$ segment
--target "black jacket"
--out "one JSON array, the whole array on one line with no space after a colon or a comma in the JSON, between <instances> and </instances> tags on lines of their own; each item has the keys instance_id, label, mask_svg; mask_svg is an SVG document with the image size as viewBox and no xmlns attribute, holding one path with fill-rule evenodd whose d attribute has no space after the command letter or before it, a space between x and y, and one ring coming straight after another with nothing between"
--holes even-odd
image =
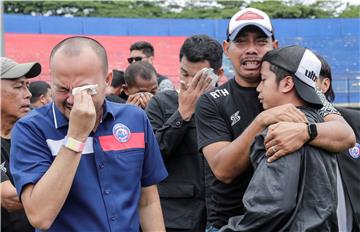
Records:
<instances>
[{"instance_id":1,"label":"black jacket","mask_svg":"<svg viewBox=\"0 0 360 232\"><path fill-rule=\"evenodd\" d=\"M194 119L189 122L183 121L178 110L178 95L176 91L164 91L154 96L149 103L146 109L147 114L151 123L158 141L169 175L163 182L158 185L159 193L167 231L175 230L188 231L204 231L206 220L205 195L204 178L204 165L205 160L202 154L197 151L196 131Z\"/></svg>"},{"instance_id":2,"label":"black jacket","mask_svg":"<svg viewBox=\"0 0 360 232\"><path fill-rule=\"evenodd\" d=\"M120 103L124 103L124 104L126 103L126 99L122 98L121 97L114 94L111 94L107 96L106 95L106 99L112 102Z\"/></svg>"},{"instance_id":3,"label":"black jacket","mask_svg":"<svg viewBox=\"0 0 360 232\"><path fill-rule=\"evenodd\" d=\"M359 153L360 147L360 111L344 108L336 108L352 128L355 134L356 138L356 145L354 148L343 151L341 155L337 156L337 159L343 184L344 190L349 199L351 206L353 217L353 231L360 231L360 177L359 173L360 169L360 157Z\"/></svg>"},{"instance_id":4,"label":"black jacket","mask_svg":"<svg viewBox=\"0 0 360 232\"><path fill-rule=\"evenodd\" d=\"M6 208L1 207L1 232L31 232L35 231L30 224L23 209L15 212L9 212ZM1 138L1 183L8 180L14 185L13 179L9 167L10 167L9 163L10 153L10 140Z\"/></svg>"},{"instance_id":5,"label":"black jacket","mask_svg":"<svg viewBox=\"0 0 360 232\"><path fill-rule=\"evenodd\" d=\"M254 167L254 174L243 197L243 202L246 210L244 215L233 217L229 219L229 223L220 230L222 231L328 231L338 231L336 212L337 206L336 183L336 159L335 155L309 145L305 145L297 151L281 158L275 162L269 163L266 160L264 143L265 131L256 138L251 151L250 158L251 162ZM321 117L313 110L309 109L302 109L307 116L310 122L318 122L322 121Z\"/></svg>"}]
</instances>

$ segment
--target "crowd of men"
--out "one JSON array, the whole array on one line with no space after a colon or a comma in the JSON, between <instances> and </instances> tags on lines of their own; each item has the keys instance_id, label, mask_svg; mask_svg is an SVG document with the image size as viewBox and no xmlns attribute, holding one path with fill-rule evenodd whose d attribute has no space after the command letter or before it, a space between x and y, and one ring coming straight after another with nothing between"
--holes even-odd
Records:
<instances>
[{"instance_id":1,"label":"crowd of men","mask_svg":"<svg viewBox=\"0 0 360 232\"><path fill-rule=\"evenodd\" d=\"M108 60L105 48L97 41L89 37L75 36L64 39L53 48L49 59L51 72L50 84L41 81L29 82L41 74L41 66L38 62L20 63L5 57L1 57L1 231L195 231L213 232L222 231L360 231L360 177L357 172L360 166L360 113L354 110L332 107L333 97L331 68L323 57L308 48L295 45L283 47L278 44L270 18L265 12L252 8L246 8L236 13L230 20L223 44L206 35L189 36L180 47L179 91L175 89L171 81L156 71L153 65L154 49L148 42L140 41L130 46L129 66L124 71L108 69ZM213 76L222 77L224 72L222 66L223 52L233 64L234 76L224 84L213 86Z\"/></svg>"}]
</instances>

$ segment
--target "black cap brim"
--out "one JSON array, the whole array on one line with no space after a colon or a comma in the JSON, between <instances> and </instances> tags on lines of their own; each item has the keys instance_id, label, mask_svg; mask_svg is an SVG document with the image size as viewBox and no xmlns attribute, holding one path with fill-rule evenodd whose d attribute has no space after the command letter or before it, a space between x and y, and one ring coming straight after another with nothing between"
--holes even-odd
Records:
<instances>
[{"instance_id":1,"label":"black cap brim","mask_svg":"<svg viewBox=\"0 0 360 232\"><path fill-rule=\"evenodd\" d=\"M21 77L32 78L38 76L41 72L41 67L40 63L34 62L30 62L32 63L27 63L17 64L12 67L4 73L2 73L1 78L2 79L16 79Z\"/></svg>"},{"instance_id":2,"label":"black cap brim","mask_svg":"<svg viewBox=\"0 0 360 232\"><path fill-rule=\"evenodd\" d=\"M320 109L324 106L323 105L321 101L319 96L317 94L315 89L306 84L297 78L295 76L293 79L295 84L295 88L300 98L312 106L313 108Z\"/></svg>"},{"instance_id":3,"label":"black cap brim","mask_svg":"<svg viewBox=\"0 0 360 232\"><path fill-rule=\"evenodd\" d=\"M41 72L41 65L39 63L35 63L29 71L25 76L28 78L32 78L38 76Z\"/></svg>"}]
</instances>

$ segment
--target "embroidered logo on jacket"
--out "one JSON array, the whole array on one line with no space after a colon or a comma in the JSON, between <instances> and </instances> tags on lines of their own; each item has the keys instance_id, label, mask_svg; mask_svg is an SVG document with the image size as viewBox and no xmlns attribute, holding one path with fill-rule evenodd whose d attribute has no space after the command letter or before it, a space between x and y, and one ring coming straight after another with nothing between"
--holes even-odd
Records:
<instances>
[{"instance_id":1,"label":"embroidered logo on jacket","mask_svg":"<svg viewBox=\"0 0 360 232\"><path fill-rule=\"evenodd\" d=\"M232 114L230 118L231 122L231 126L235 125L236 123L240 121L239 111L235 112L233 115Z\"/></svg>"},{"instance_id":2,"label":"embroidered logo on jacket","mask_svg":"<svg viewBox=\"0 0 360 232\"><path fill-rule=\"evenodd\" d=\"M113 130L113 134L114 136L118 141L123 143L128 141L130 139L131 133L128 127L120 123L118 123L114 125Z\"/></svg>"},{"instance_id":3,"label":"embroidered logo on jacket","mask_svg":"<svg viewBox=\"0 0 360 232\"><path fill-rule=\"evenodd\" d=\"M359 158L360 156L360 144L358 143L356 143L354 147L350 148L349 151L350 156L354 158L355 159Z\"/></svg>"}]
</instances>

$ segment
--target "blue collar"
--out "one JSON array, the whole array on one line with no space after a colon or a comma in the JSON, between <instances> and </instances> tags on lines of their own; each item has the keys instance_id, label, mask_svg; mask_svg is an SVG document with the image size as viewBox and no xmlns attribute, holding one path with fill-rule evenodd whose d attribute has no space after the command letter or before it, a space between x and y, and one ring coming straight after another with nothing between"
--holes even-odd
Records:
<instances>
[{"instance_id":1,"label":"blue collar","mask_svg":"<svg viewBox=\"0 0 360 232\"><path fill-rule=\"evenodd\" d=\"M111 104L110 101L109 101L105 99L104 102L104 109L103 116L101 122L105 120L105 118L109 116L109 115L113 118L111 119L115 119L114 108L114 104Z\"/></svg>"},{"instance_id":2,"label":"blue collar","mask_svg":"<svg viewBox=\"0 0 360 232\"><path fill-rule=\"evenodd\" d=\"M68 119L67 119L53 102L51 105L53 117L54 119L54 125L56 129L66 126L68 126ZM112 116L113 119L115 119L115 115L113 111L113 105L109 103L109 101L105 99L104 102L103 107L104 109L102 118L100 123L105 120L105 118L109 116L109 115Z\"/></svg>"}]
</instances>

